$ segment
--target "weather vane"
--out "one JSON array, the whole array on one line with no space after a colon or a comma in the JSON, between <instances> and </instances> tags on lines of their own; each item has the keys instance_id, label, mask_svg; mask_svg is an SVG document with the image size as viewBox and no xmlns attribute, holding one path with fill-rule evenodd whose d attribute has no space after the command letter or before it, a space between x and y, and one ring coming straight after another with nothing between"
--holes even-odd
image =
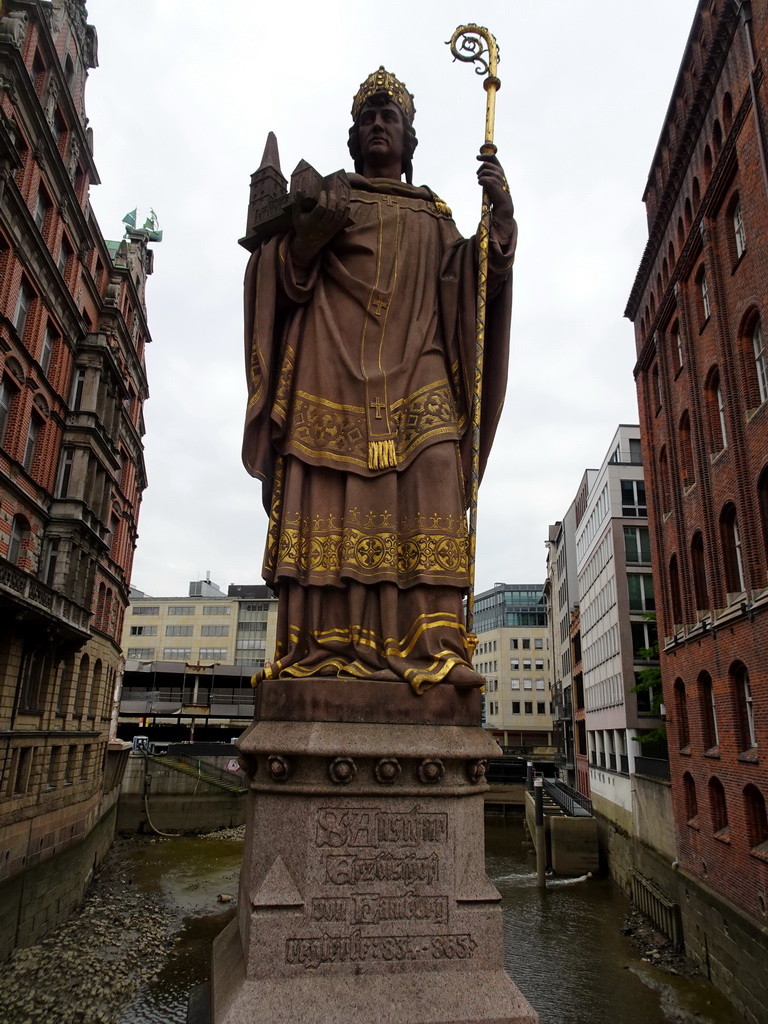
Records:
<instances>
[{"instance_id":1,"label":"weather vane","mask_svg":"<svg viewBox=\"0 0 768 1024\"><path fill-rule=\"evenodd\" d=\"M467 598L467 619L468 645L471 654L477 641L474 631L474 596L475 586L477 511L480 469L480 432L483 364L484 358L490 217L490 204L487 194L483 189L481 218L478 236L479 253L476 322L476 341L472 414L472 435L468 551L469 587ZM497 151L494 141L495 109L496 94L501 84L496 72L499 59L499 50L495 37L485 28L471 23L457 28L448 44L455 60L476 64L475 73L485 76L483 83L486 95L485 138L480 150L481 155L492 161Z\"/></svg>"}]
</instances>

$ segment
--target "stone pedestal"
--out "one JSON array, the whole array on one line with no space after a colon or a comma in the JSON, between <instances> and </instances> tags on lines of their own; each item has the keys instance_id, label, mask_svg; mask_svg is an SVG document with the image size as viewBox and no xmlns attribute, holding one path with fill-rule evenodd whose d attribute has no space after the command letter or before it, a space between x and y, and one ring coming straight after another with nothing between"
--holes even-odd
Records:
<instances>
[{"instance_id":1,"label":"stone pedestal","mask_svg":"<svg viewBox=\"0 0 768 1024\"><path fill-rule=\"evenodd\" d=\"M438 686L416 699L406 685L317 679L263 683L259 716L239 740L240 757L250 780L247 842L241 874L237 917L215 941L212 984L213 1024L377 1024L384 1021L427 1024L535 1024L538 1018L504 972L500 898L484 870L483 806L485 760L499 753L495 742L478 727L479 693Z\"/></svg>"}]
</instances>

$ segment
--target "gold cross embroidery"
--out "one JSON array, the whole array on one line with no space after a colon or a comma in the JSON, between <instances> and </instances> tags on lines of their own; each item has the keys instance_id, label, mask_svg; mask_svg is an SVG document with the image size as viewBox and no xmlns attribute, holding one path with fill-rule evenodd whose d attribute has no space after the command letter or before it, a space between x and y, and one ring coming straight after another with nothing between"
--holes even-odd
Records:
<instances>
[{"instance_id":1,"label":"gold cross embroidery","mask_svg":"<svg viewBox=\"0 0 768 1024\"><path fill-rule=\"evenodd\" d=\"M372 306L377 307L375 310L375 316L380 317L383 310L386 310L388 306L388 301L382 297L378 297L372 301Z\"/></svg>"},{"instance_id":2,"label":"gold cross embroidery","mask_svg":"<svg viewBox=\"0 0 768 1024\"><path fill-rule=\"evenodd\" d=\"M374 401L370 403L370 408L375 409L375 419L382 419L381 411L383 406L379 397L377 396Z\"/></svg>"}]
</instances>

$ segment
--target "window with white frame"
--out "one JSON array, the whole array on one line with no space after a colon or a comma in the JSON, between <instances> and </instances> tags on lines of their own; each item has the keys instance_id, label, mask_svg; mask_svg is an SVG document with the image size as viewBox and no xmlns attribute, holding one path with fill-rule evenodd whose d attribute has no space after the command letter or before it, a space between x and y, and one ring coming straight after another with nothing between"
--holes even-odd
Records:
<instances>
[{"instance_id":1,"label":"window with white frame","mask_svg":"<svg viewBox=\"0 0 768 1024\"><path fill-rule=\"evenodd\" d=\"M752 332L752 344L755 367L760 399L761 404L768 399L768 370L762 336L761 325L758 320Z\"/></svg>"},{"instance_id":2,"label":"window with white frame","mask_svg":"<svg viewBox=\"0 0 768 1024\"><path fill-rule=\"evenodd\" d=\"M740 259L746 249L746 238L743 219L743 213L740 200L737 200L732 213L732 219L735 249L737 259Z\"/></svg>"}]
</instances>

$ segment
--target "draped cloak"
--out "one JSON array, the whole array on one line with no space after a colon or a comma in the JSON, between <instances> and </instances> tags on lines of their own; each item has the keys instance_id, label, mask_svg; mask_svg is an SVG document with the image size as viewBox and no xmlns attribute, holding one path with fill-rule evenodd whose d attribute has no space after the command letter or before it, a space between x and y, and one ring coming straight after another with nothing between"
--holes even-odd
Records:
<instances>
[{"instance_id":1,"label":"draped cloak","mask_svg":"<svg viewBox=\"0 0 768 1024\"><path fill-rule=\"evenodd\" d=\"M245 468L261 480L269 524L262 575L279 593L276 657L261 677L327 675L408 680L417 694L440 680L466 686L483 683L466 659L463 596L468 586L466 510L470 491L471 407L474 375L477 256L476 238L462 240L446 206L428 188L352 175L349 222L325 247L309 269L293 266L287 235L274 236L252 254L245 277L246 368L249 392L243 447ZM501 410L506 383L515 235L502 244L491 231L480 460L485 463Z\"/></svg>"}]
</instances>

